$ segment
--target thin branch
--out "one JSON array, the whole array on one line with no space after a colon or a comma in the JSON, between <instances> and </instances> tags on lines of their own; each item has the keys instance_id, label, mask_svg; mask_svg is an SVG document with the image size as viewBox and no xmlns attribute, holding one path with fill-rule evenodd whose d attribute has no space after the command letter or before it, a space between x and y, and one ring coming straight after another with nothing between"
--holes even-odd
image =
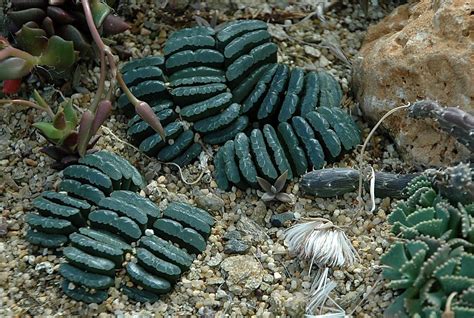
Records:
<instances>
[{"instance_id":1,"label":"thin branch","mask_svg":"<svg viewBox=\"0 0 474 318\"><path fill-rule=\"evenodd\" d=\"M116 77L119 85L126 95L127 97L134 106L138 104L140 102L133 94L127 86L123 79L123 78L120 72L117 72Z\"/></svg>"},{"instance_id":2,"label":"thin branch","mask_svg":"<svg viewBox=\"0 0 474 318\"><path fill-rule=\"evenodd\" d=\"M410 107L410 102L406 105L400 106L393 109L388 112L383 116L382 117L372 129L368 135L365 140L358 158L359 180L359 184L358 195L357 199L359 202L359 209L362 209L363 201L362 197L363 181L363 172L362 174L363 166L363 156L368 143L375 132L384 120L396 111Z\"/></svg>"},{"instance_id":3,"label":"thin branch","mask_svg":"<svg viewBox=\"0 0 474 318\"><path fill-rule=\"evenodd\" d=\"M42 111L46 111L51 118L54 118L55 115L54 114L50 107L45 108L33 102L25 100L14 100L4 99L0 99L0 105L3 104L14 104L29 107L37 109Z\"/></svg>"},{"instance_id":4,"label":"thin branch","mask_svg":"<svg viewBox=\"0 0 474 318\"><path fill-rule=\"evenodd\" d=\"M100 76L98 84L98 88L95 95L90 107L91 113L95 114L96 109L101 99L104 90L106 75L105 52L105 46L97 29L93 20L92 13L90 7L89 0L83 0L81 1L86 19L87 24L92 37L99 50L100 54Z\"/></svg>"}]
</instances>

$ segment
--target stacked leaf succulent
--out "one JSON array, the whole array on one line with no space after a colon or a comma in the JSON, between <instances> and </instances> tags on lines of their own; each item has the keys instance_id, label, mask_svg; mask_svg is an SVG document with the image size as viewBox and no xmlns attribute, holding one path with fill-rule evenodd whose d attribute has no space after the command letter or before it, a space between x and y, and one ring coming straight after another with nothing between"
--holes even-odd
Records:
<instances>
[{"instance_id":1,"label":"stacked leaf succulent","mask_svg":"<svg viewBox=\"0 0 474 318\"><path fill-rule=\"evenodd\" d=\"M474 317L474 201L463 204L453 201L449 201L433 187L430 180L425 176L419 176L411 181L405 190L408 196L406 200L399 202L388 218L392 228L392 232L403 240L393 244L380 260L385 267L383 273L385 278L389 280L388 287L399 291L399 295L394 302L385 312L386 317L441 317L443 312L453 311L455 318Z\"/></svg>"},{"instance_id":2,"label":"stacked leaf succulent","mask_svg":"<svg viewBox=\"0 0 474 318\"><path fill-rule=\"evenodd\" d=\"M139 146L142 151L163 161L174 161L179 164L187 164L200 154L201 146L197 141L212 145L222 145L215 156L216 178L220 189L228 189L232 184L243 188L257 186L257 177L273 182L286 171L289 179L299 176L311 168L321 168L326 160L336 160L344 150L350 150L358 144L360 132L349 115L340 108L342 93L337 81L326 72L306 72L299 68L290 69L287 65L277 63L277 47L272 41L265 22L254 20L242 20L224 24L213 29L206 27L197 27L180 30L171 35L164 48L164 57L151 57L127 63L121 71L130 74L128 83L135 84L135 92L141 92L155 102L157 114L169 122L165 128L168 142L164 142L136 116L129 123L128 134ZM119 98L119 107L130 114L132 110L124 95Z\"/></svg>"},{"instance_id":3,"label":"stacked leaf succulent","mask_svg":"<svg viewBox=\"0 0 474 318\"><path fill-rule=\"evenodd\" d=\"M59 271L63 278L62 288L65 294L78 301L89 303L99 303L108 298L107 288L114 286L114 273L124 265L130 281L120 288L130 298L139 302L155 302L159 295L168 292L182 273L189 269L196 254L203 252L214 221L207 212L184 203L170 203L163 212L151 201L137 194L136 191L144 187L144 181L138 170L123 158L105 151L100 151L82 157L77 164L67 167L63 172L63 179L59 186L59 192L50 191L44 192L32 202L38 213L27 213L26 220L30 227L25 237L30 243L49 248L55 248L64 246L63 253L67 262L60 265ZM134 255L135 259L124 264L126 252ZM153 232L144 234L147 229ZM135 249L135 241L139 245Z\"/></svg>"}]
</instances>

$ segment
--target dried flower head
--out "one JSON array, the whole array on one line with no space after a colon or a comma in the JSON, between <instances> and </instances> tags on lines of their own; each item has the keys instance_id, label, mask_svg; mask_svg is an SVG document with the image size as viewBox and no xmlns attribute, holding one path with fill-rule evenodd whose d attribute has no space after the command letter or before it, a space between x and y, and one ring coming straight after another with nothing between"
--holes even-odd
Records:
<instances>
[{"instance_id":1,"label":"dried flower head","mask_svg":"<svg viewBox=\"0 0 474 318\"><path fill-rule=\"evenodd\" d=\"M288 229L285 234L285 241L287 242L290 252L296 254L299 258L304 259L311 260L311 265L315 264L321 267L330 267L348 265L352 265L355 261L357 257L357 253L347 236L341 228L335 225L331 221L321 218L316 218L309 222L297 224Z\"/></svg>"},{"instance_id":2,"label":"dried flower head","mask_svg":"<svg viewBox=\"0 0 474 318\"><path fill-rule=\"evenodd\" d=\"M331 291L335 288L336 284L329 279L329 268L335 266L352 265L357 259L357 253L343 230L328 220L321 218L315 218L307 222L294 225L285 232L285 240L288 245L289 251L301 259L310 260L310 274L313 263L317 265L318 271L311 287L308 304L306 310L310 314L319 309L320 312L329 310L333 312L323 317L344 317L344 311L333 301L329 295ZM334 303L332 308L325 305L328 299Z\"/></svg>"}]
</instances>

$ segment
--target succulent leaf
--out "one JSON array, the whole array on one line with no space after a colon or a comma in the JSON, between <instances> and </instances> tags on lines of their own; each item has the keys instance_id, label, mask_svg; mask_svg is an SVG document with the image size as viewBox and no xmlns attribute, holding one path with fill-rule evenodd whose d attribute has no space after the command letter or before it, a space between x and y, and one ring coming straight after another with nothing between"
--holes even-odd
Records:
<instances>
[{"instance_id":1,"label":"succulent leaf","mask_svg":"<svg viewBox=\"0 0 474 318\"><path fill-rule=\"evenodd\" d=\"M58 143L63 137L63 132L60 130L54 127L55 126L51 123L43 122L36 122L38 123L33 123L32 126L40 131L43 136L49 140L54 143Z\"/></svg>"},{"instance_id":2,"label":"succulent leaf","mask_svg":"<svg viewBox=\"0 0 474 318\"><path fill-rule=\"evenodd\" d=\"M31 28L25 25L23 25L21 29L15 35L18 46L22 49L33 55L38 56L42 54L47 47L48 41L45 31L41 29L37 28Z\"/></svg>"},{"instance_id":3,"label":"succulent leaf","mask_svg":"<svg viewBox=\"0 0 474 318\"><path fill-rule=\"evenodd\" d=\"M66 69L72 66L76 60L76 56L74 50L73 43L70 41L66 41L58 36L52 36L48 41L47 47L45 51L39 58L39 64L46 65L60 69Z\"/></svg>"},{"instance_id":4,"label":"succulent leaf","mask_svg":"<svg viewBox=\"0 0 474 318\"><path fill-rule=\"evenodd\" d=\"M33 68L33 65L27 61L21 58L15 57L11 57L0 61L0 81L7 80L20 79L25 76L29 74Z\"/></svg>"},{"instance_id":5,"label":"succulent leaf","mask_svg":"<svg viewBox=\"0 0 474 318\"><path fill-rule=\"evenodd\" d=\"M93 125L94 116L93 115L89 110L86 110L82 115L79 126L78 136L77 149L78 153L81 157L85 155L91 136L90 132Z\"/></svg>"}]
</instances>

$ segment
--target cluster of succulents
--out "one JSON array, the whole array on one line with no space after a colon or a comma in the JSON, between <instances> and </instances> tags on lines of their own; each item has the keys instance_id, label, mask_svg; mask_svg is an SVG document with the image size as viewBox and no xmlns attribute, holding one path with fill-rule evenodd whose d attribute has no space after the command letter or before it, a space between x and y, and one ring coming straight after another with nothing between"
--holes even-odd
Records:
<instances>
[{"instance_id":1,"label":"cluster of succulents","mask_svg":"<svg viewBox=\"0 0 474 318\"><path fill-rule=\"evenodd\" d=\"M171 35L164 47L164 57L150 57L128 63L122 69L129 84L135 85L133 91L149 100L159 118L166 122L165 127L167 143L136 116L130 120L128 134L144 153L164 161L173 161L179 164L190 163L201 151L200 139L205 144L222 145L215 156L216 178L219 188L227 190L232 184L242 188L258 186L257 177L273 182L286 172L290 180L313 168L320 169L326 160L335 160L344 152L353 148L360 142L360 132L350 116L340 108L342 93L338 82L326 72L306 72L299 68L292 69L286 65L277 63L277 47L272 41L265 22L254 20L244 20L226 23L215 28L197 27L180 30ZM129 114L134 114L124 95L119 98L119 107Z\"/></svg>"},{"instance_id":2,"label":"cluster of succulents","mask_svg":"<svg viewBox=\"0 0 474 318\"><path fill-rule=\"evenodd\" d=\"M0 37L0 81L4 79L3 92L7 94L16 93L21 83L21 78L29 73L37 66L50 66L49 72L65 71L76 61L76 49L83 53L91 47L86 41L86 36L78 29L88 31L98 50L100 63L100 74L96 93L88 108L79 116L73 108L71 99L65 102L54 113L51 106L35 91L33 97L36 102L17 99L0 99L0 104L21 105L46 111L50 117L50 122L38 122L33 125L52 145L43 148L43 152L54 159L53 167L62 168L75 162L94 146L99 138L96 134L109 115L112 109L111 99L117 82L124 91L124 95L134 109L152 128L163 136L164 132L159 120L146 102L140 100L129 90L117 69L114 57L101 38L101 34L109 35L124 31L129 26L114 14L107 4L99 0L84 0L79 3L68 0L53 1L41 0L18 0L12 2L12 10L7 13L12 22L12 32L19 29L15 34L15 45L11 45L5 38ZM105 82L109 74L110 84L106 91Z\"/></svg>"},{"instance_id":3,"label":"cluster of succulents","mask_svg":"<svg viewBox=\"0 0 474 318\"><path fill-rule=\"evenodd\" d=\"M121 157L105 151L101 151L82 157L77 164L68 166L63 172L63 179L59 185L59 192L49 191L44 192L32 202L37 213L28 213L25 220L30 227L25 238L32 244L50 248L62 247L68 244L62 251L67 262L60 265L59 272L63 278L62 288L65 294L78 301L89 303L100 303L108 298L107 288L114 286L114 277L117 270L125 266L129 282L121 286L121 290L131 299L140 302L155 302L160 294L167 293L183 272L189 269L196 254L203 252L206 247L206 240L210 235L214 220L206 211L186 204L177 202L171 203L162 212L153 202L135 193L144 186L144 179L135 167ZM126 253L134 254L134 260L124 263Z\"/></svg>"},{"instance_id":4,"label":"cluster of succulents","mask_svg":"<svg viewBox=\"0 0 474 318\"><path fill-rule=\"evenodd\" d=\"M70 71L77 59L77 51L81 57L93 56L91 41L90 27L87 22L87 16L84 11L83 3L70 0L12 0L10 9L7 13L8 23L8 31L12 36L12 46L4 37L0 44L1 51L0 56L0 80L6 80L7 86L9 81L18 80L27 75L37 66L47 67L48 77L64 78ZM129 28L128 24L113 13L113 9L105 1L95 0L84 0L90 10L93 22L98 31L105 36L116 34L124 31ZM9 90L10 94L16 90Z\"/></svg>"},{"instance_id":5,"label":"cluster of succulents","mask_svg":"<svg viewBox=\"0 0 474 318\"><path fill-rule=\"evenodd\" d=\"M464 204L446 198L434 188L428 177L422 175L412 180L405 189L407 199L399 202L389 216L388 220L392 226L392 232L403 240L394 243L381 258L380 262L384 265L383 276L389 281L387 287L398 290L399 294L392 305L386 310L385 315L391 317L411 317L415 315L419 317L442 317L443 313L451 313L457 318L474 317L474 201Z\"/></svg>"},{"instance_id":6,"label":"cluster of succulents","mask_svg":"<svg viewBox=\"0 0 474 318\"><path fill-rule=\"evenodd\" d=\"M11 0L12 8L8 11L7 16L10 21L9 32L13 33L16 43L20 49L36 55L34 51L40 49L45 41L53 36L57 36L67 41L72 41L74 45L74 49L85 55L91 52L91 37L81 3L73 0ZM128 24L115 14L106 1L96 0L88 0L91 10L94 23L96 27L102 35L109 36L123 32L129 28Z\"/></svg>"}]
</instances>

